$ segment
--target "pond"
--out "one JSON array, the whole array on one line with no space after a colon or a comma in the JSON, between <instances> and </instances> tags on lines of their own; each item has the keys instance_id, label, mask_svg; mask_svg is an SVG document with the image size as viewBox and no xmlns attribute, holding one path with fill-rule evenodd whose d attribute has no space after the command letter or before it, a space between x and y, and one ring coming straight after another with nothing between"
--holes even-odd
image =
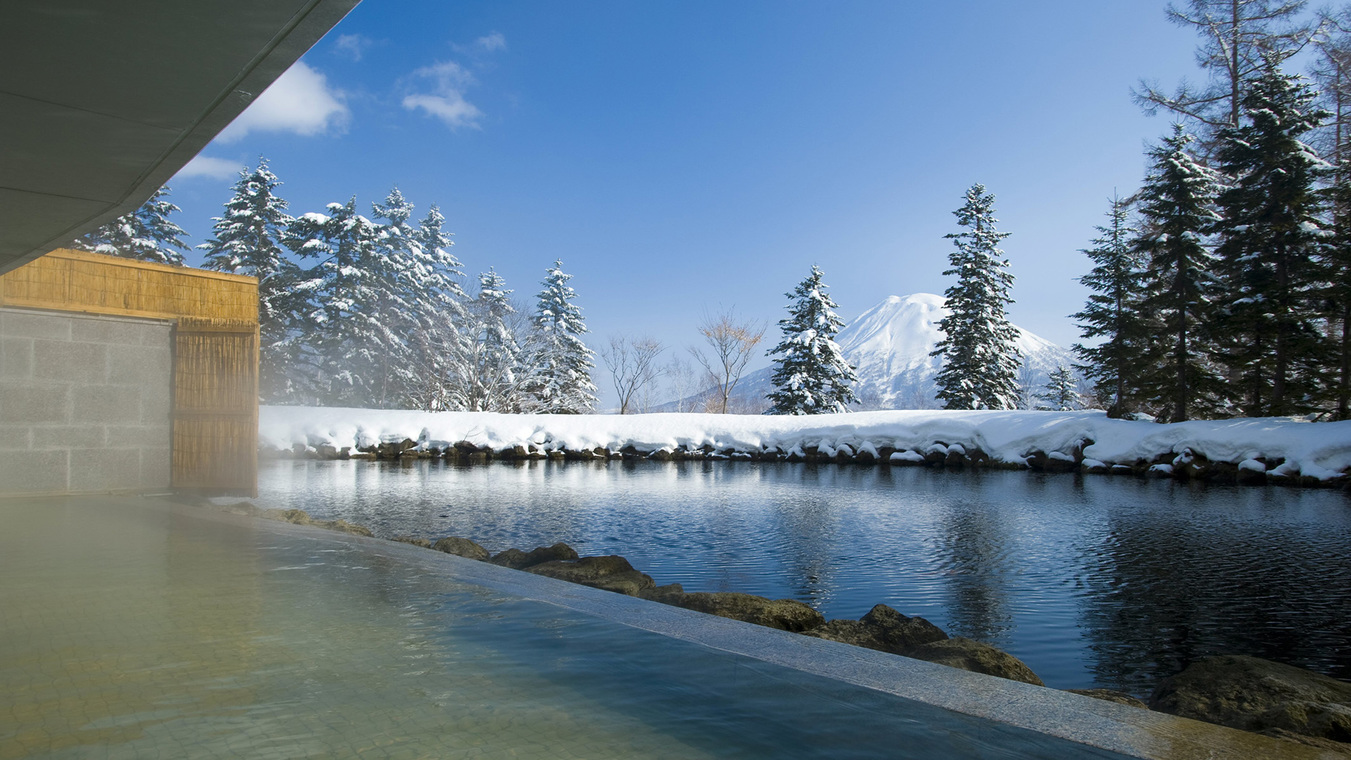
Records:
<instances>
[{"instance_id":1,"label":"pond","mask_svg":"<svg viewBox=\"0 0 1351 760\"><path fill-rule=\"evenodd\" d=\"M952 471L730 462L529 462L463 466L424 460L411 462L285 461L266 464L260 475L260 503L365 524L382 536L469 536L492 551L567 542L583 554L621 554L661 584L679 582L689 591L737 591L806 602L831 618L859 618L878 602L929 620L950 633L986 641L1021 658L1051 687L1114 687L1146 698L1156 683L1198 657L1222 653L1252 654L1351 680L1351 501L1338 491L1203 486L1169 481L997 471Z\"/></svg>"}]
</instances>

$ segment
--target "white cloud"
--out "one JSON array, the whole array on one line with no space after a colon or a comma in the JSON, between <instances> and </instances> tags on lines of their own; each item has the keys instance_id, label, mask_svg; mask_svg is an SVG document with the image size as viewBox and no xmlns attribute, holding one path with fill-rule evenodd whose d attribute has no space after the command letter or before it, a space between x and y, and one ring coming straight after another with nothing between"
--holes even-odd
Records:
<instances>
[{"instance_id":1,"label":"white cloud","mask_svg":"<svg viewBox=\"0 0 1351 760\"><path fill-rule=\"evenodd\" d=\"M344 94L329 87L325 76L302 62L298 62L283 74L216 138L222 142L234 142L254 131L290 132L306 136L313 136L343 126L350 114L342 100Z\"/></svg>"},{"instance_id":2,"label":"white cloud","mask_svg":"<svg viewBox=\"0 0 1351 760\"><path fill-rule=\"evenodd\" d=\"M506 43L504 35L499 32L494 32L490 34L479 38L474 43L477 48L485 52L492 52L506 48Z\"/></svg>"},{"instance_id":3,"label":"white cloud","mask_svg":"<svg viewBox=\"0 0 1351 760\"><path fill-rule=\"evenodd\" d=\"M410 110L421 109L441 120L452 129L463 127L479 128L478 121L484 114L464 97L465 90L476 82L471 74L455 62L443 62L414 71L414 77L431 81L431 91L409 94L402 101L403 106Z\"/></svg>"},{"instance_id":4,"label":"white cloud","mask_svg":"<svg viewBox=\"0 0 1351 760\"><path fill-rule=\"evenodd\" d=\"M175 175L174 179L183 179L197 177L202 177L219 180L235 178L245 167L243 162L198 155L191 160Z\"/></svg>"},{"instance_id":5,"label":"white cloud","mask_svg":"<svg viewBox=\"0 0 1351 760\"><path fill-rule=\"evenodd\" d=\"M371 46L372 42L369 38L359 34L351 34L347 35L342 35L337 38L335 45L336 50L348 56L354 61L360 61L363 55L365 50Z\"/></svg>"}]
</instances>

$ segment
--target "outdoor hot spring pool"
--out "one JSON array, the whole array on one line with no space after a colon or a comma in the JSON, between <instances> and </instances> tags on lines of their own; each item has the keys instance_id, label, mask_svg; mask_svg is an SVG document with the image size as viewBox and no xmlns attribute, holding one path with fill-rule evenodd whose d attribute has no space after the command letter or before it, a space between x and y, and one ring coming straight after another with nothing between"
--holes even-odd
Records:
<instances>
[{"instance_id":1,"label":"outdoor hot spring pool","mask_svg":"<svg viewBox=\"0 0 1351 760\"><path fill-rule=\"evenodd\" d=\"M0 501L0 758L295 758L310 757L447 758L832 758L1118 758L1122 755L642 629L463 578L463 569L573 589L566 584L415 549L151 500L104 496ZM1056 697L1053 691L999 681L1015 703ZM644 603L592 589L580 589L591 601ZM849 648L758 628L772 639ZM1099 725L1092 714L1073 708L1082 731ZM311 470L320 479L350 469L341 465ZM650 604L684 620L705 616ZM953 674L928 681L967 683Z\"/></svg>"},{"instance_id":2,"label":"outdoor hot spring pool","mask_svg":"<svg viewBox=\"0 0 1351 760\"><path fill-rule=\"evenodd\" d=\"M858 618L879 602L928 619L951 633L986 641L1023 659L1049 686L1061 688L1114 687L1146 698L1156 682L1196 658L1217 653L1247 653L1349 679L1351 672L1351 499L1337 491L1190 485L1163 481L999 471L950 471L726 462L542 462L461 466L425 460L416 462L286 461L267 463L260 474L260 505L304 509L317 517L344 519L371 527L380 536L468 536L493 551L565 542L585 554L621 554L661 584L679 582L689 591L736 591L806 601L830 618Z\"/></svg>"}]
</instances>

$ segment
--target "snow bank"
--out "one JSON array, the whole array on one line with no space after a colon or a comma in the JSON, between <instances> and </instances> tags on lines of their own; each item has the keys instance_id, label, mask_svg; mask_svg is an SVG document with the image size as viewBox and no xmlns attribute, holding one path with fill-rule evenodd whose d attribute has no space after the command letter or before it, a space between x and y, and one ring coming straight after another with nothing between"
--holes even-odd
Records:
<instances>
[{"instance_id":1,"label":"snow bank","mask_svg":"<svg viewBox=\"0 0 1351 760\"><path fill-rule=\"evenodd\" d=\"M1309 423L1266 418L1162 424L1108 419L1103 412L985 411L882 411L796 417L698 414L594 415L508 415L492 413L391 411L362 409L263 406L260 417L260 447L284 451L297 446L366 449L382 442L416 441L421 449L444 448L463 442L495 452L521 445L544 451L619 450L629 446L641 452L701 449L758 453L776 451L785 455L806 450L868 452L890 449L889 462L915 461L936 444L985 453L992 461L1022 467L1034 451L1058 460L1092 461L1097 467L1157 461L1162 455L1174 454L1173 466L1187 465L1197 457L1251 469L1281 460L1273 474L1329 480L1351 468L1351 422Z\"/></svg>"}]
</instances>

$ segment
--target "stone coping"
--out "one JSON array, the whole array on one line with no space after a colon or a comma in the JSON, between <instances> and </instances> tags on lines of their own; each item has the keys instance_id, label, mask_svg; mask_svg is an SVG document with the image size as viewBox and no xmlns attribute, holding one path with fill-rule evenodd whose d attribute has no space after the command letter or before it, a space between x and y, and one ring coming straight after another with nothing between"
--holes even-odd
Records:
<instances>
[{"instance_id":1,"label":"stone coping","mask_svg":"<svg viewBox=\"0 0 1351 760\"><path fill-rule=\"evenodd\" d=\"M261 531L359 547L364 551L467 584L601 618L608 621L952 711L1133 757L1155 760L1345 759L1343 754L1147 710L1120 705L1051 688L1036 686L688 610L378 538L367 538L317 528L226 513L209 508L174 505L175 510L204 519L252 526Z\"/></svg>"}]
</instances>

